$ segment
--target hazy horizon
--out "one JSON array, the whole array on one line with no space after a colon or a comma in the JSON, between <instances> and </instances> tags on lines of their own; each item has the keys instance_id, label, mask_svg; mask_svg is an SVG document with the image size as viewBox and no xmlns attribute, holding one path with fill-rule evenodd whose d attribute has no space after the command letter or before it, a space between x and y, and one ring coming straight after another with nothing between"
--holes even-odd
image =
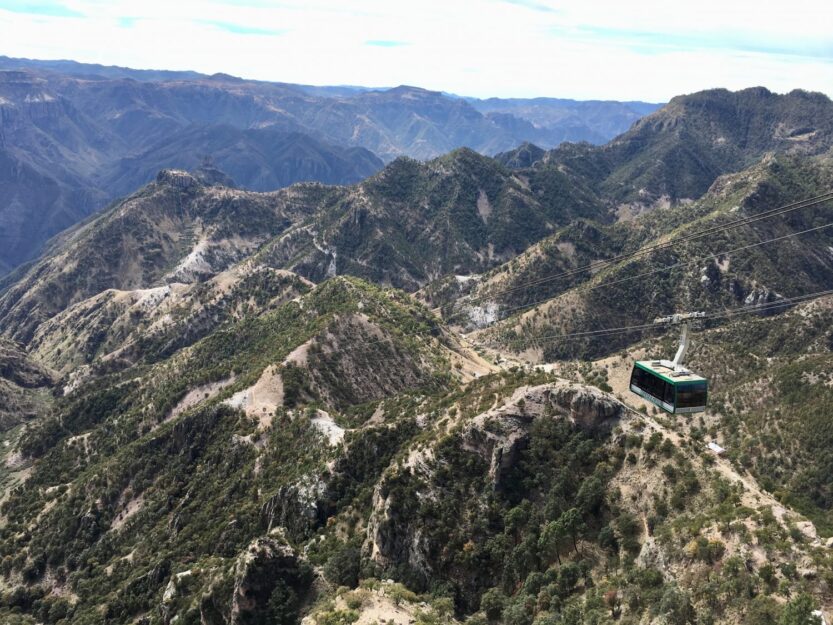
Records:
<instances>
[{"instance_id":1,"label":"hazy horizon","mask_svg":"<svg viewBox=\"0 0 833 625\"><path fill-rule=\"evenodd\" d=\"M417 5L366 0L346 7L331 1L298 3L261 0L188 0L176 3L88 0L4 0L0 2L0 26L5 34L0 54L21 58L61 60L143 69L224 73L248 79L322 86L357 86L383 89L405 84L467 97L553 98L665 102L675 95L720 87L735 90L759 85L781 94L799 88L833 94L833 37L826 26L833 21L833 5L807 0L763 11L747 0L730 4L709 0L691 6L643 1L638 9L609 1L487 0L478 3L431 0Z\"/></svg>"}]
</instances>

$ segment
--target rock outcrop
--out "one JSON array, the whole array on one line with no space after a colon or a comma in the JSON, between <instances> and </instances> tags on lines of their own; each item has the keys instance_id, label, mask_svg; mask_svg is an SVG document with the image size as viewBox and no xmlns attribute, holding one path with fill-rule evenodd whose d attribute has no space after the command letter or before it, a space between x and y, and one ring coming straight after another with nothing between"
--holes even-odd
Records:
<instances>
[{"instance_id":1,"label":"rock outcrop","mask_svg":"<svg viewBox=\"0 0 833 625\"><path fill-rule=\"evenodd\" d=\"M263 521L268 531L279 527L284 528L291 537L301 541L324 522L324 514L322 502L326 491L326 485L320 478L311 476L288 485L282 486L275 495L271 497L263 504L262 511Z\"/></svg>"},{"instance_id":2,"label":"rock outcrop","mask_svg":"<svg viewBox=\"0 0 833 625\"><path fill-rule=\"evenodd\" d=\"M502 474L514 465L520 450L525 446L531 425L538 418L565 418L584 430L593 430L609 426L620 417L624 409L621 403L610 396L594 388L564 382L533 387L522 387L516 390L508 403L477 416L465 428L462 435L464 449L477 454L489 462L489 474L495 488L500 488Z\"/></svg>"},{"instance_id":3,"label":"rock outcrop","mask_svg":"<svg viewBox=\"0 0 833 625\"><path fill-rule=\"evenodd\" d=\"M272 537L259 537L251 542L246 550L238 556L233 571L233 580L225 579L217 582L203 599L200 608L201 622L206 625L221 625L270 624L288 625L297 621L299 605L309 591L313 580L312 569L299 558L291 547Z\"/></svg>"},{"instance_id":4,"label":"rock outcrop","mask_svg":"<svg viewBox=\"0 0 833 625\"><path fill-rule=\"evenodd\" d=\"M517 389L507 403L475 416L454 434L452 444L464 454L470 454L473 465L488 467L488 480L493 490L501 490L505 476L516 466L521 452L528 445L533 424L540 419L566 420L576 428L590 432L598 432L611 428L625 412L624 406L610 395L597 389L569 382L558 382L536 386L525 386ZM436 472L445 469L433 447L413 451L405 467L394 467L380 482L374 493L372 513L369 520L365 548L371 559L383 568L406 567L427 581L432 575L432 554L436 549L414 516L401 513L425 501L433 501L438 495L423 487ZM403 505L403 493L415 488L416 500ZM441 439L434 447L449 443Z\"/></svg>"}]
</instances>

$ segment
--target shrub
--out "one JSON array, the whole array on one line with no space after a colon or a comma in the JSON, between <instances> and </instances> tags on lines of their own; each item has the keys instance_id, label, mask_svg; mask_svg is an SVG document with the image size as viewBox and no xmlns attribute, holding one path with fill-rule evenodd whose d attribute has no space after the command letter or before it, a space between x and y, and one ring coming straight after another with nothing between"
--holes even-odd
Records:
<instances>
[{"instance_id":1,"label":"shrub","mask_svg":"<svg viewBox=\"0 0 833 625\"><path fill-rule=\"evenodd\" d=\"M324 573L327 580L337 586L346 586L352 588L358 587L359 579L359 572L361 555L359 549L352 546L345 546L334 553L327 561L324 567Z\"/></svg>"},{"instance_id":2,"label":"shrub","mask_svg":"<svg viewBox=\"0 0 833 625\"><path fill-rule=\"evenodd\" d=\"M796 597L786 605L780 619L780 625L821 625L821 619L813 613L816 608L813 598L806 594L801 594Z\"/></svg>"},{"instance_id":3,"label":"shrub","mask_svg":"<svg viewBox=\"0 0 833 625\"><path fill-rule=\"evenodd\" d=\"M664 616L669 625L684 625L694 622L695 613L688 594L673 586L667 589L663 594L659 607L660 614Z\"/></svg>"},{"instance_id":4,"label":"shrub","mask_svg":"<svg viewBox=\"0 0 833 625\"><path fill-rule=\"evenodd\" d=\"M480 604L480 608L486 615L489 620L493 622L499 620L502 614L506 604L506 597L503 592L496 588L491 588L484 593L481 597Z\"/></svg>"}]
</instances>

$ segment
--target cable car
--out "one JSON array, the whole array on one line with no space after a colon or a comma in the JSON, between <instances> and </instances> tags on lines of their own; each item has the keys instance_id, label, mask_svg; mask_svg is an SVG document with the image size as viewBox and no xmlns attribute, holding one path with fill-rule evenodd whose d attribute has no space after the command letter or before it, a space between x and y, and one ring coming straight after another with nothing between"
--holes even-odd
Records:
<instances>
[{"instance_id":1,"label":"cable car","mask_svg":"<svg viewBox=\"0 0 833 625\"><path fill-rule=\"evenodd\" d=\"M630 390L640 396L671 414L685 414L696 413L705 411L708 391L708 383L706 379L696 374L677 372L662 365L662 361L637 361L634 366L630 382Z\"/></svg>"},{"instance_id":2,"label":"cable car","mask_svg":"<svg viewBox=\"0 0 833 625\"><path fill-rule=\"evenodd\" d=\"M691 414L705 411L708 397L708 379L695 374L681 365L688 347L688 320L705 316L704 313L689 313L657 319L654 323L673 324L682 323L682 331L678 350L673 361L664 360L642 361L635 362L630 381L630 390L644 399L671 414Z\"/></svg>"}]
</instances>

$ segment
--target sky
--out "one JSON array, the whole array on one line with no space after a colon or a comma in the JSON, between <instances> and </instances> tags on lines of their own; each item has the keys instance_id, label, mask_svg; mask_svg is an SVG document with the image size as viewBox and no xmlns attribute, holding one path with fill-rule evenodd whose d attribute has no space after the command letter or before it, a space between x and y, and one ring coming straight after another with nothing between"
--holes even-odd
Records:
<instances>
[{"instance_id":1,"label":"sky","mask_svg":"<svg viewBox=\"0 0 833 625\"><path fill-rule=\"evenodd\" d=\"M780 93L800 88L833 94L833 1L797 0L776 3L763 0L630 0L354 0L341 2L334 0L0 0L0 55L44 59L65 59L145 69L194 70L210 74L222 72L247 78L318 85L356 85L386 87L406 84L474 97L559 97L663 102L678 94L716 87L735 89L761 85Z\"/></svg>"}]
</instances>

